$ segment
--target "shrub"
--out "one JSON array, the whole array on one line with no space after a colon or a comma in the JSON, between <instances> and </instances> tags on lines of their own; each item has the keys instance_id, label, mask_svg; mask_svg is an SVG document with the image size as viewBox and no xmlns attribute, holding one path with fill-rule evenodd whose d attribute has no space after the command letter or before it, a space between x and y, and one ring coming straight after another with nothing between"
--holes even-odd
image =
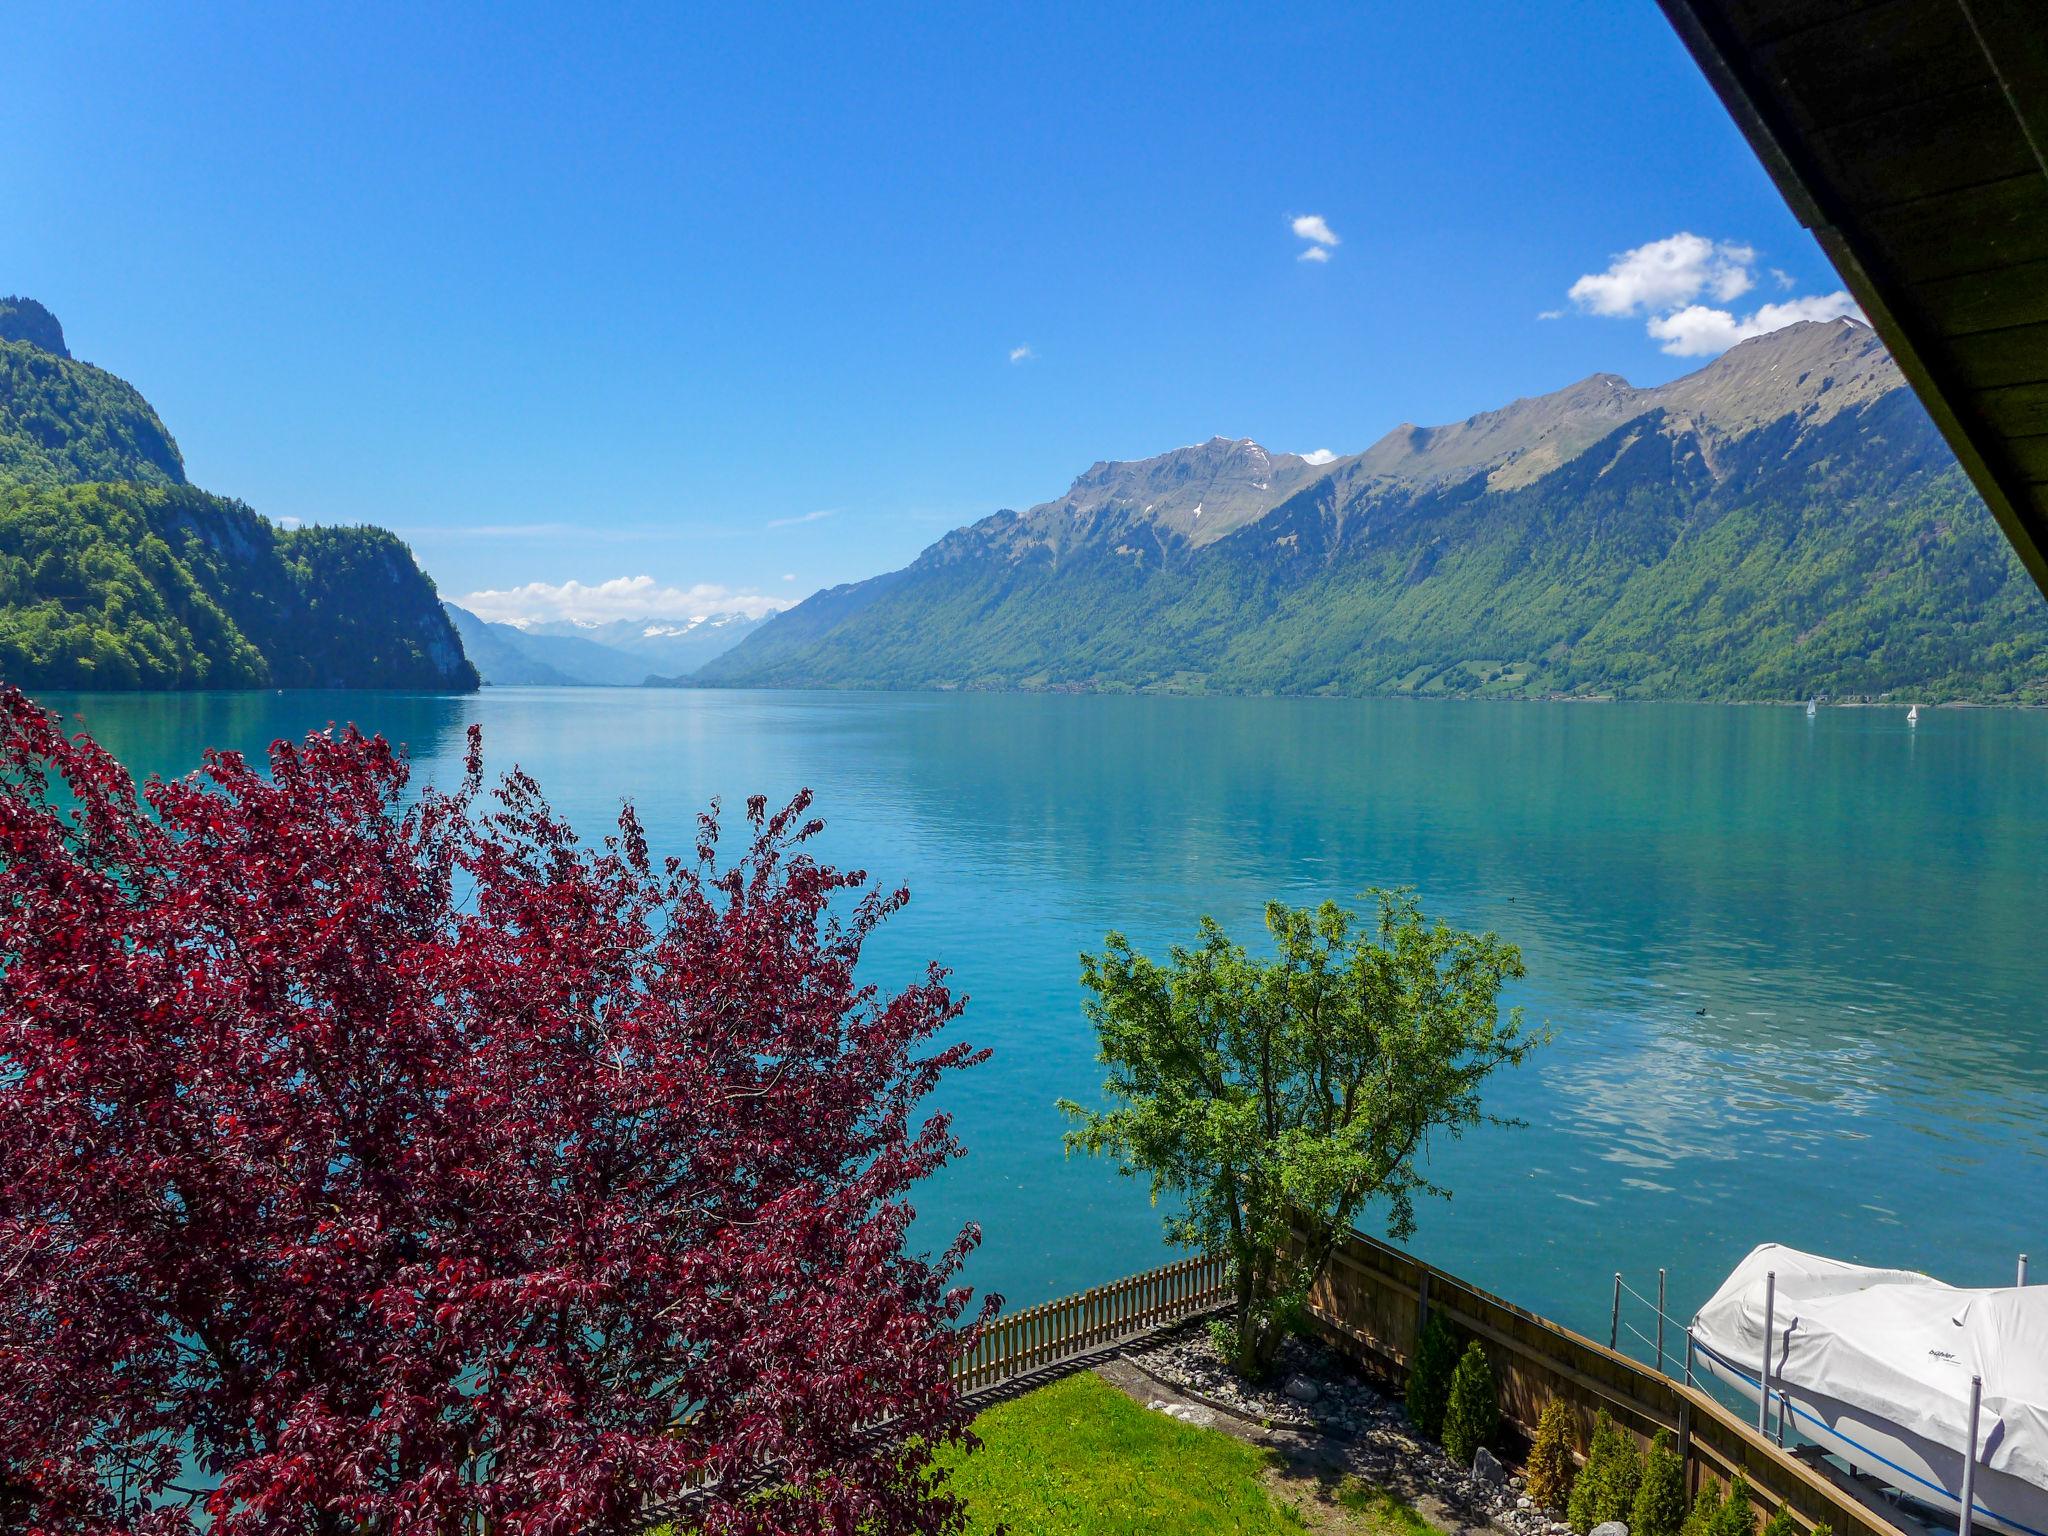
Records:
<instances>
[{"instance_id":1,"label":"shrub","mask_svg":"<svg viewBox=\"0 0 2048 1536\"><path fill-rule=\"evenodd\" d=\"M1802 1536L1801 1529L1798 1523L1787 1506L1781 1506L1763 1526L1762 1536Z\"/></svg>"},{"instance_id":2,"label":"shrub","mask_svg":"<svg viewBox=\"0 0 2048 1536\"><path fill-rule=\"evenodd\" d=\"M1628 1519L1631 1536L1678 1536L1687 1516L1684 1488L1684 1468L1669 1431L1659 1430L1653 1437L1645 1460L1640 1483ZM1796 1536L1795 1532L1780 1536Z\"/></svg>"},{"instance_id":3,"label":"shrub","mask_svg":"<svg viewBox=\"0 0 2048 1536\"><path fill-rule=\"evenodd\" d=\"M1407 1389L1406 1404L1410 1418L1423 1435L1432 1440L1440 1439L1449 1398L1451 1380L1459 1360L1457 1340L1449 1324L1439 1314L1432 1314L1425 1325L1411 1367Z\"/></svg>"},{"instance_id":4,"label":"shrub","mask_svg":"<svg viewBox=\"0 0 2048 1536\"><path fill-rule=\"evenodd\" d=\"M1642 1457L1633 1435L1618 1428L1603 1408L1598 1415L1585 1466L1581 1470L1567 1506L1567 1522L1582 1536L1596 1525L1609 1521L1628 1521L1642 1477Z\"/></svg>"},{"instance_id":5,"label":"shrub","mask_svg":"<svg viewBox=\"0 0 2048 1536\"><path fill-rule=\"evenodd\" d=\"M1746 1477L1739 1472L1729 1487L1727 1497L1716 1519L1711 1536L1757 1536L1757 1521Z\"/></svg>"},{"instance_id":6,"label":"shrub","mask_svg":"<svg viewBox=\"0 0 2048 1536\"><path fill-rule=\"evenodd\" d=\"M1539 1417L1537 1430L1526 1468L1526 1490L1536 1508L1554 1515L1565 1510L1574 1485L1576 1470L1573 1447L1573 1424L1571 1410L1562 1398L1552 1398L1545 1405Z\"/></svg>"},{"instance_id":7,"label":"shrub","mask_svg":"<svg viewBox=\"0 0 2048 1536\"><path fill-rule=\"evenodd\" d=\"M1485 1352L1477 1341L1470 1342L1452 1377L1443 1424L1442 1443L1448 1455L1461 1466L1470 1467L1478 1448L1495 1439L1500 1421L1495 1378Z\"/></svg>"},{"instance_id":8,"label":"shrub","mask_svg":"<svg viewBox=\"0 0 2048 1536\"><path fill-rule=\"evenodd\" d=\"M1681 1528L1680 1536L1714 1536L1723 1511L1723 1497L1718 1486L1710 1481L1704 1481Z\"/></svg>"}]
</instances>

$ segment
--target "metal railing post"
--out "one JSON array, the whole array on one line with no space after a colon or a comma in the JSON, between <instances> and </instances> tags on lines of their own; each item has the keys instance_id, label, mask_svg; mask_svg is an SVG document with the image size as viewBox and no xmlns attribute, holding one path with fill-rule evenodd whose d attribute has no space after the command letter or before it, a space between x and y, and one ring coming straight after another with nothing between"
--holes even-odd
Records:
<instances>
[{"instance_id":1,"label":"metal railing post","mask_svg":"<svg viewBox=\"0 0 2048 1536\"><path fill-rule=\"evenodd\" d=\"M1623 1280L1621 1272L1615 1272L1610 1332L1610 1350L1617 1349L1618 1343L1619 1313Z\"/></svg>"},{"instance_id":2,"label":"metal railing post","mask_svg":"<svg viewBox=\"0 0 2048 1536\"><path fill-rule=\"evenodd\" d=\"M1968 1426L1966 1434L1967 1452L1964 1462L1960 1495L1960 1514L1958 1536L1971 1536L1973 1524L1974 1489L1978 1439L1978 1423L1982 1384L1981 1375L1972 1375Z\"/></svg>"},{"instance_id":3,"label":"metal railing post","mask_svg":"<svg viewBox=\"0 0 2048 1536\"><path fill-rule=\"evenodd\" d=\"M2028 1257L2025 1252L2018 1255L2017 1268L2017 1275L2016 1284L2021 1287L2025 1287L2028 1282Z\"/></svg>"},{"instance_id":4,"label":"metal railing post","mask_svg":"<svg viewBox=\"0 0 2048 1536\"><path fill-rule=\"evenodd\" d=\"M1691 1328L1689 1324L1686 1331L1686 1347L1684 1371L1686 1385L1690 1387L1696 1385L1694 1369L1696 1344Z\"/></svg>"},{"instance_id":5,"label":"metal railing post","mask_svg":"<svg viewBox=\"0 0 2048 1536\"><path fill-rule=\"evenodd\" d=\"M1667 1285L1667 1271L1660 1266L1658 1273L1657 1327L1656 1342L1656 1369L1660 1375L1665 1374L1665 1320Z\"/></svg>"},{"instance_id":6,"label":"metal railing post","mask_svg":"<svg viewBox=\"0 0 2048 1536\"><path fill-rule=\"evenodd\" d=\"M1775 1270L1767 1273L1763 1337L1763 1346L1758 1419L1758 1432L1760 1436L1768 1436L1768 1417L1773 1347L1775 1287Z\"/></svg>"}]
</instances>

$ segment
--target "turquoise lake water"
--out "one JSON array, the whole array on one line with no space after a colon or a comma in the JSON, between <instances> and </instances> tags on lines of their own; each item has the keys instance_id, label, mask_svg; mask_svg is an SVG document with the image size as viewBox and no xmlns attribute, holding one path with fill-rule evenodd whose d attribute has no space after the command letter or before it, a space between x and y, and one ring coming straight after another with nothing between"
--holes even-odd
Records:
<instances>
[{"instance_id":1,"label":"turquoise lake water","mask_svg":"<svg viewBox=\"0 0 2048 1536\"><path fill-rule=\"evenodd\" d=\"M606 831L622 796L635 800L657 846L683 852L706 801L816 790L827 856L910 886L914 900L871 950L878 980L905 979L935 957L971 998L962 1032L996 1054L944 1094L971 1154L918 1200L931 1232L976 1218L987 1236L968 1277L1025 1305L1164 1260L1145 1187L1061 1152L1057 1096L1087 1097L1101 1080L1079 1004L1077 956L1115 926L1156 951L1211 913L1251 944L1267 897L1302 903L1397 883L1417 886L1429 911L1519 942L1530 974L1512 997L1558 1036L1529 1066L1498 1079L1488 1108L1528 1122L1432 1146L1428 1172L1456 1198L1423 1207L1415 1252L1517 1302L1604 1337L1614 1270L1648 1295L1667 1265L1675 1314L1686 1315L1753 1244L1772 1239L1862 1262L1922 1268L1958 1284L2008 1284L2019 1250L2048 1272L2048 713L1930 711L1909 731L1902 712L1518 703L507 689L466 697L331 693L55 697L137 772L184 772L208 743L258 752L268 740L349 719L408 744L428 776L453 776L472 721L495 769L524 765L587 835Z\"/></svg>"}]
</instances>

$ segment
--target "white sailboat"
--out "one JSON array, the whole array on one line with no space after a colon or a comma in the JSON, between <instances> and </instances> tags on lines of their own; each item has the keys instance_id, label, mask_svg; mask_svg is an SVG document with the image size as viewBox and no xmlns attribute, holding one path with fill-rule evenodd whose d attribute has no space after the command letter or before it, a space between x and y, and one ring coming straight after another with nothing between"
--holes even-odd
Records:
<instances>
[{"instance_id":1,"label":"white sailboat","mask_svg":"<svg viewBox=\"0 0 2048 1536\"><path fill-rule=\"evenodd\" d=\"M1817 713L1817 701L1813 699L1809 699L1806 703L1805 708L1805 714L1807 718L1811 719L1815 717Z\"/></svg>"},{"instance_id":2,"label":"white sailboat","mask_svg":"<svg viewBox=\"0 0 2048 1536\"><path fill-rule=\"evenodd\" d=\"M1909 708L1906 719L1909 726L1917 726L1919 715L1918 706L1915 704Z\"/></svg>"}]
</instances>

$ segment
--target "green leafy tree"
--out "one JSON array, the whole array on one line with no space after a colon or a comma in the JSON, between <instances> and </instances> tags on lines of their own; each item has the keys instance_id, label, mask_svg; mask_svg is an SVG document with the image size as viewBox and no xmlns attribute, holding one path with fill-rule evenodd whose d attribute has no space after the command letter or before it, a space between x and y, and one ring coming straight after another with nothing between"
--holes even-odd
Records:
<instances>
[{"instance_id":1,"label":"green leafy tree","mask_svg":"<svg viewBox=\"0 0 2048 1536\"><path fill-rule=\"evenodd\" d=\"M1595 1526L1610 1521L1628 1521L1643 1475L1643 1458L1633 1435L1619 1428L1603 1408L1598 1414L1585 1465L1580 1471L1567 1506L1567 1523L1582 1536Z\"/></svg>"},{"instance_id":2,"label":"green leafy tree","mask_svg":"<svg viewBox=\"0 0 2048 1536\"><path fill-rule=\"evenodd\" d=\"M1172 1196L1169 1237L1228 1258L1237 1299L1234 1365L1247 1376L1262 1376L1354 1218L1372 1200L1386 1201L1390 1235L1412 1234L1417 1194L1444 1194L1416 1166L1432 1134L1458 1135L1483 1120L1481 1086L1498 1067L1519 1063L1542 1037L1525 1033L1519 1009L1501 1013L1500 988L1525 972L1515 946L1426 919L1412 893L1378 891L1370 920L1329 901L1314 909L1266 906L1275 958L1255 961L1206 916L1193 947L1174 947L1165 965L1137 953L1121 933L1110 933L1101 954L1081 957L1087 1014L1098 1032L1109 1109L1097 1111L1064 1099L1059 1107L1079 1125L1066 1137L1070 1149L1114 1156L1127 1173L1149 1175L1153 1197Z\"/></svg>"},{"instance_id":3,"label":"green leafy tree","mask_svg":"<svg viewBox=\"0 0 2048 1536\"><path fill-rule=\"evenodd\" d=\"M1644 1463L1641 1479L1627 1521L1632 1536L1678 1536L1687 1514L1684 1486L1684 1467L1669 1430L1658 1430L1652 1439Z\"/></svg>"},{"instance_id":4,"label":"green leafy tree","mask_svg":"<svg viewBox=\"0 0 2048 1536\"><path fill-rule=\"evenodd\" d=\"M1431 1313L1423 1327L1409 1371L1405 1402L1411 1422L1429 1439L1440 1439L1452 1382L1459 1358L1458 1342L1454 1332L1441 1314Z\"/></svg>"},{"instance_id":5,"label":"green leafy tree","mask_svg":"<svg viewBox=\"0 0 2048 1536\"><path fill-rule=\"evenodd\" d=\"M1788 1506L1781 1505L1778 1509L1763 1526L1762 1536L1802 1536L1801 1528Z\"/></svg>"},{"instance_id":6,"label":"green leafy tree","mask_svg":"<svg viewBox=\"0 0 2048 1536\"><path fill-rule=\"evenodd\" d=\"M1501 1424L1496 1382L1488 1357L1476 1339L1468 1345L1452 1378L1443 1425L1442 1444L1454 1462L1469 1468L1479 1448L1494 1440Z\"/></svg>"},{"instance_id":7,"label":"green leafy tree","mask_svg":"<svg viewBox=\"0 0 2048 1536\"><path fill-rule=\"evenodd\" d=\"M1526 1468L1526 1492L1537 1509L1555 1515L1566 1509L1576 1478L1573 1415L1567 1403L1561 1398L1553 1397L1546 1402L1539 1416L1536 1433Z\"/></svg>"}]
</instances>

